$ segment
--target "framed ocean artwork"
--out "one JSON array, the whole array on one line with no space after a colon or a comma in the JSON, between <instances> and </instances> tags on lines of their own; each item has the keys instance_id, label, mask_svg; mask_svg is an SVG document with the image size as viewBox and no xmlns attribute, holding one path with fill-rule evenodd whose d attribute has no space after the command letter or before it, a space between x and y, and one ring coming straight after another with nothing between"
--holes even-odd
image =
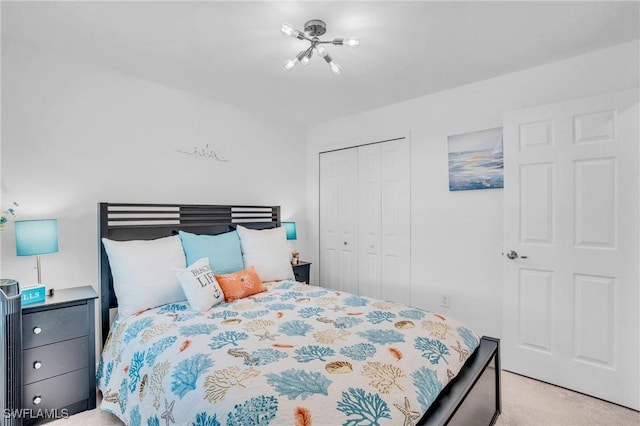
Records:
<instances>
[{"instance_id":1,"label":"framed ocean artwork","mask_svg":"<svg viewBox=\"0 0 640 426\"><path fill-rule=\"evenodd\" d=\"M486 130L450 136L448 138L449 191L455 191L499 188L503 188L504 180L504 173L502 128L495 128Z\"/></svg>"}]
</instances>

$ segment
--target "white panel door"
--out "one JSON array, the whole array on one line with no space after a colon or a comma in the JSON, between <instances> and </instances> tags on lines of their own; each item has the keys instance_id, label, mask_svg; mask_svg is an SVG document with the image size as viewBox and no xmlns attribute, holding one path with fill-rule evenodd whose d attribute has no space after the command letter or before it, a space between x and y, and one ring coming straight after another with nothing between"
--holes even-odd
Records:
<instances>
[{"instance_id":1,"label":"white panel door","mask_svg":"<svg viewBox=\"0 0 640 426\"><path fill-rule=\"evenodd\" d=\"M503 304L503 368L508 370L582 392L635 409L640 409L639 294L639 167L638 90L631 90L597 97L546 106L504 114L505 189L505 246Z\"/></svg>"},{"instance_id":2,"label":"white panel door","mask_svg":"<svg viewBox=\"0 0 640 426\"><path fill-rule=\"evenodd\" d=\"M381 261L381 298L406 304L410 304L410 179L410 144L406 139L379 143L381 163L380 171L381 191L380 253Z\"/></svg>"},{"instance_id":3,"label":"white panel door","mask_svg":"<svg viewBox=\"0 0 640 426\"><path fill-rule=\"evenodd\" d=\"M357 224L357 190L358 180L357 176L358 164L357 149L347 149L320 154L320 281L320 285L330 288L354 293L358 293Z\"/></svg>"},{"instance_id":4,"label":"white panel door","mask_svg":"<svg viewBox=\"0 0 640 426\"><path fill-rule=\"evenodd\" d=\"M380 144L372 144L358 147L358 204L359 218L358 223L359 273L358 294L375 298L381 298L381 259L380 250L381 244L380 240L381 224L381 190L380 186L381 178L381 167Z\"/></svg>"}]
</instances>

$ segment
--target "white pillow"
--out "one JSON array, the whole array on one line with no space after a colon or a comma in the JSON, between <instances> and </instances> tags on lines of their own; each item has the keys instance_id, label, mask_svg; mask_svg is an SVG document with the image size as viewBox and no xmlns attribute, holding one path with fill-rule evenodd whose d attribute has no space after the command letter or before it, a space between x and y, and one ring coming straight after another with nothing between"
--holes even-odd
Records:
<instances>
[{"instance_id":1,"label":"white pillow","mask_svg":"<svg viewBox=\"0 0 640 426\"><path fill-rule=\"evenodd\" d=\"M286 230L281 227L271 229L259 230L254 230L238 225L237 229L240 239L244 264L246 268L254 266L257 273L263 281L270 281L290 279L294 278L292 267L290 261L290 252L286 237Z\"/></svg>"},{"instance_id":2,"label":"white pillow","mask_svg":"<svg viewBox=\"0 0 640 426\"><path fill-rule=\"evenodd\" d=\"M102 238L108 256L113 278L114 290L118 300L118 314L127 317L137 312L169 303L185 300L185 295L177 278L174 273L173 268L186 268L186 261L180 239L178 235L151 240L116 241Z\"/></svg>"},{"instance_id":3,"label":"white pillow","mask_svg":"<svg viewBox=\"0 0 640 426\"><path fill-rule=\"evenodd\" d=\"M226 299L210 267L208 258L205 257L198 260L188 267L184 269L179 269L175 270L175 275L179 280L191 308L195 311L203 312L220 303Z\"/></svg>"}]
</instances>

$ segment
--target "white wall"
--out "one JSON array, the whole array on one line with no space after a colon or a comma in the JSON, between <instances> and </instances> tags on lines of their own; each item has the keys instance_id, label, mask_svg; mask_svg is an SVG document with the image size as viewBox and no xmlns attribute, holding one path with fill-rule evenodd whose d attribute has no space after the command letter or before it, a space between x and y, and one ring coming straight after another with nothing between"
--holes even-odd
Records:
<instances>
[{"instance_id":1,"label":"white wall","mask_svg":"<svg viewBox=\"0 0 640 426\"><path fill-rule=\"evenodd\" d=\"M600 51L400 103L314 126L309 129L307 140L307 180L308 232L312 233L311 241L318 241L318 156L320 151L409 135L411 144L411 195L412 253L411 264L412 304L425 309L442 312L466 322L481 334L501 336L501 322L503 274L503 194L502 189L448 192L447 136L502 126L502 114L506 111L635 87L639 84L638 64L639 46L637 41ZM439 307L440 294L451 294L452 307L448 309ZM315 244L310 260L318 261L318 248ZM316 281L318 268L312 268L312 282Z\"/></svg>"},{"instance_id":2,"label":"white wall","mask_svg":"<svg viewBox=\"0 0 640 426\"><path fill-rule=\"evenodd\" d=\"M19 201L18 219L57 217L59 223L59 253L42 256L43 280L50 287L61 288L92 284L98 289L97 242L97 203L101 201L118 202L141 202L281 205L284 219L305 218L304 181L304 131L270 123L243 110L153 83L40 52L27 46L8 43L3 40L2 63L2 160L1 175L3 208L13 200ZM23 284L35 282L34 257L16 257L13 226L8 226L2 234L2 278L15 278ZM176 149L189 150L206 144L219 150L230 161L220 162L179 154ZM296 246L304 247L305 231L301 228Z\"/></svg>"}]
</instances>

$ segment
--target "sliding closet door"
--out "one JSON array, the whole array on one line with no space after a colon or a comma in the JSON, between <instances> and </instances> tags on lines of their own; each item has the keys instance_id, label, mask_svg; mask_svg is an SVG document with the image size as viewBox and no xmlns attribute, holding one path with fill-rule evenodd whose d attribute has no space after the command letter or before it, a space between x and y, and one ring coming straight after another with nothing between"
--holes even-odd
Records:
<instances>
[{"instance_id":1,"label":"sliding closet door","mask_svg":"<svg viewBox=\"0 0 640 426\"><path fill-rule=\"evenodd\" d=\"M358 164L357 149L347 149L320 154L320 285L330 288L358 294L357 216Z\"/></svg>"},{"instance_id":2,"label":"sliding closet door","mask_svg":"<svg viewBox=\"0 0 640 426\"><path fill-rule=\"evenodd\" d=\"M410 146L407 140L399 139L320 154L320 285L339 290L376 298L410 304Z\"/></svg>"},{"instance_id":3,"label":"sliding closet door","mask_svg":"<svg viewBox=\"0 0 640 426\"><path fill-rule=\"evenodd\" d=\"M379 144L381 165L380 172L381 189L380 198L381 219L380 224L381 263L381 293L380 298L407 304L411 304L410 295L410 146L408 140L402 139Z\"/></svg>"},{"instance_id":4,"label":"sliding closet door","mask_svg":"<svg viewBox=\"0 0 640 426\"><path fill-rule=\"evenodd\" d=\"M360 295L377 298L382 298L381 277L381 180L380 172L381 166L381 157L380 144L371 144L357 148L358 152L358 228L359 252L358 256L359 275L358 290Z\"/></svg>"},{"instance_id":5,"label":"sliding closet door","mask_svg":"<svg viewBox=\"0 0 640 426\"><path fill-rule=\"evenodd\" d=\"M358 222L359 276L358 291L360 295L410 304L410 170L409 143L402 139L358 147Z\"/></svg>"}]
</instances>

